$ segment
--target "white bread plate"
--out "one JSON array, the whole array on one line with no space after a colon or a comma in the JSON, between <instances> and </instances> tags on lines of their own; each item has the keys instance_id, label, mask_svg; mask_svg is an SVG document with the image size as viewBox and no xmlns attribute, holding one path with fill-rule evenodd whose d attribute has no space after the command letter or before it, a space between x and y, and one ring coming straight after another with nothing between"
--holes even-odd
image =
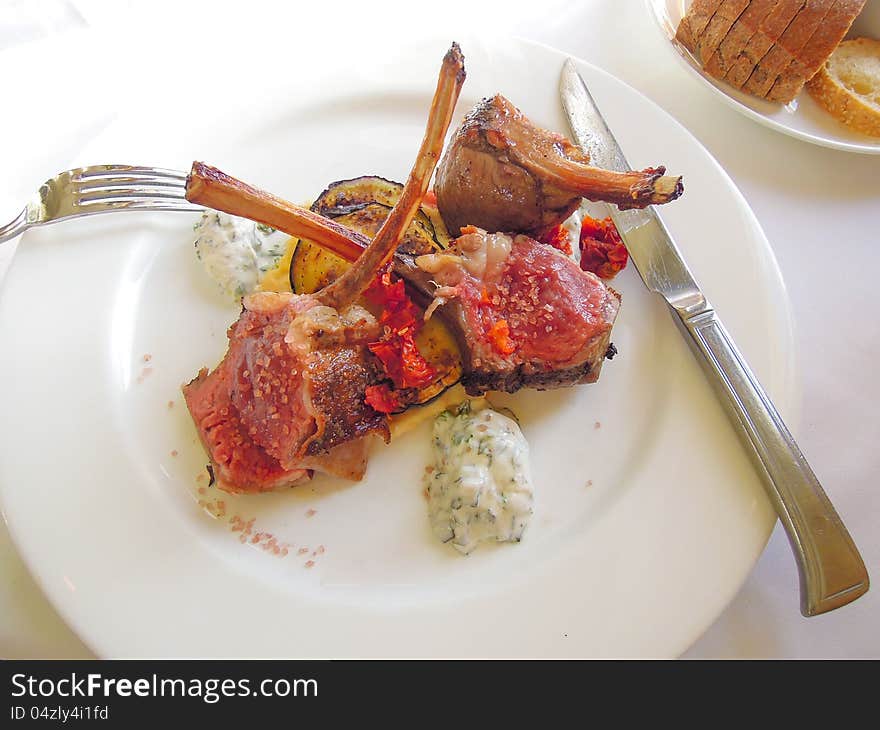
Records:
<instances>
[{"instance_id":1,"label":"white bread plate","mask_svg":"<svg viewBox=\"0 0 880 730\"><path fill-rule=\"evenodd\" d=\"M880 154L880 139L862 134L842 124L815 102L804 88L790 104L773 103L742 92L704 72L698 61L685 47L675 40L676 29L692 0L646 0L646 5L661 31L669 39L673 54L685 68L703 82L722 101L745 116L767 127L810 143L845 151L866 154ZM865 37L880 38L880 0L869 0L853 24L845 38Z\"/></svg>"}]
</instances>

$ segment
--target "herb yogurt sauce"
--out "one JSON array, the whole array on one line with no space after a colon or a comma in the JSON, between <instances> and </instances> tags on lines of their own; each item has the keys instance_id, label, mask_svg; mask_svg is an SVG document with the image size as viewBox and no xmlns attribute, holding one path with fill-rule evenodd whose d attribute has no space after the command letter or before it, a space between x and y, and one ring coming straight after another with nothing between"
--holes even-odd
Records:
<instances>
[{"instance_id":1,"label":"herb yogurt sauce","mask_svg":"<svg viewBox=\"0 0 880 730\"><path fill-rule=\"evenodd\" d=\"M288 236L268 226L221 212L207 210L194 228L196 234L195 243L196 253L209 275L229 297L239 298L248 293L255 291L263 274L273 268L286 251Z\"/></svg>"},{"instance_id":2,"label":"herb yogurt sauce","mask_svg":"<svg viewBox=\"0 0 880 730\"><path fill-rule=\"evenodd\" d=\"M435 535L443 542L450 542L462 554L470 553L481 542L519 542L533 510L533 490L530 472L528 445L518 425L513 419L494 410L484 401L466 401L457 407L443 412L435 419L432 439L435 465L428 468L425 478L429 503L429 519Z\"/></svg>"}]
</instances>

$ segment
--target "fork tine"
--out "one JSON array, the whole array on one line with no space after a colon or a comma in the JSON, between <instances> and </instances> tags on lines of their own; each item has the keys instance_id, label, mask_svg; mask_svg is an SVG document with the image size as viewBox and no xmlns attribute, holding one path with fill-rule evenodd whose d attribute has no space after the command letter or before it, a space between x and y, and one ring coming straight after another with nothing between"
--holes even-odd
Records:
<instances>
[{"instance_id":1,"label":"fork tine","mask_svg":"<svg viewBox=\"0 0 880 730\"><path fill-rule=\"evenodd\" d=\"M83 215L98 213L118 211L184 211L201 212L205 209L181 198L177 199L169 198L162 200L133 199L129 200L107 200L89 201L80 206Z\"/></svg>"},{"instance_id":2,"label":"fork tine","mask_svg":"<svg viewBox=\"0 0 880 730\"><path fill-rule=\"evenodd\" d=\"M185 181L187 176L186 172L175 170L142 166L122 165L97 165L70 170L72 180L85 180L91 178L123 176L134 177L141 177L146 176L156 178L164 178Z\"/></svg>"},{"instance_id":3,"label":"fork tine","mask_svg":"<svg viewBox=\"0 0 880 730\"><path fill-rule=\"evenodd\" d=\"M185 200L184 188L134 187L126 188L98 188L81 191L77 197L80 204L108 199L140 199Z\"/></svg>"},{"instance_id":4,"label":"fork tine","mask_svg":"<svg viewBox=\"0 0 880 730\"><path fill-rule=\"evenodd\" d=\"M185 181L158 177L146 177L119 176L115 177L100 178L96 177L72 182L72 188L80 194L84 191L100 189L110 189L128 186L147 189L152 188L164 188L181 191L182 195L185 191Z\"/></svg>"}]
</instances>

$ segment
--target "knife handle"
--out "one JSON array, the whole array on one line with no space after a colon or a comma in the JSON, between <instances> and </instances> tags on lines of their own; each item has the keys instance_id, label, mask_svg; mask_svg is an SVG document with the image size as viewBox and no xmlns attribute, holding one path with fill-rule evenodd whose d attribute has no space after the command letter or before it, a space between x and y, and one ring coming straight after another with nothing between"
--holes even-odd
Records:
<instances>
[{"instance_id":1,"label":"knife handle","mask_svg":"<svg viewBox=\"0 0 880 730\"><path fill-rule=\"evenodd\" d=\"M696 313L676 310L676 320L690 336L688 340L721 399L732 422L753 458L795 554L800 580L801 613L805 616L814 616L850 603L869 590L869 579L865 566L856 546L782 419L714 311L706 305Z\"/></svg>"}]
</instances>

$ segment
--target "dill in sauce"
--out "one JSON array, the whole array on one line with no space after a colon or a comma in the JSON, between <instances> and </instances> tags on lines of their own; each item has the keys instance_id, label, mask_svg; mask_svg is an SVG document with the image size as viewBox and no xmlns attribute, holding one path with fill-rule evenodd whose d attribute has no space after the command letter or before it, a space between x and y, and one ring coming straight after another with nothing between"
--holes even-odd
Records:
<instances>
[{"instance_id":1,"label":"dill in sauce","mask_svg":"<svg viewBox=\"0 0 880 730\"><path fill-rule=\"evenodd\" d=\"M434 423L432 438L434 464L425 477L428 498L430 523L435 534L442 542L450 542L461 553L468 554L482 542L519 542L533 511L533 489L530 471L528 445L516 421L492 408L484 401L466 401L457 407L439 414Z\"/></svg>"},{"instance_id":2,"label":"dill in sauce","mask_svg":"<svg viewBox=\"0 0 880 730\"><path fill-rule=\"evenodd\" d=\"M236 298L255 291L262 276L273 268L286 251L288 236L268 226L221 212L207 210L194 228L196 253L209 275L228 296Z\"/></svg>"}]
</instances>

